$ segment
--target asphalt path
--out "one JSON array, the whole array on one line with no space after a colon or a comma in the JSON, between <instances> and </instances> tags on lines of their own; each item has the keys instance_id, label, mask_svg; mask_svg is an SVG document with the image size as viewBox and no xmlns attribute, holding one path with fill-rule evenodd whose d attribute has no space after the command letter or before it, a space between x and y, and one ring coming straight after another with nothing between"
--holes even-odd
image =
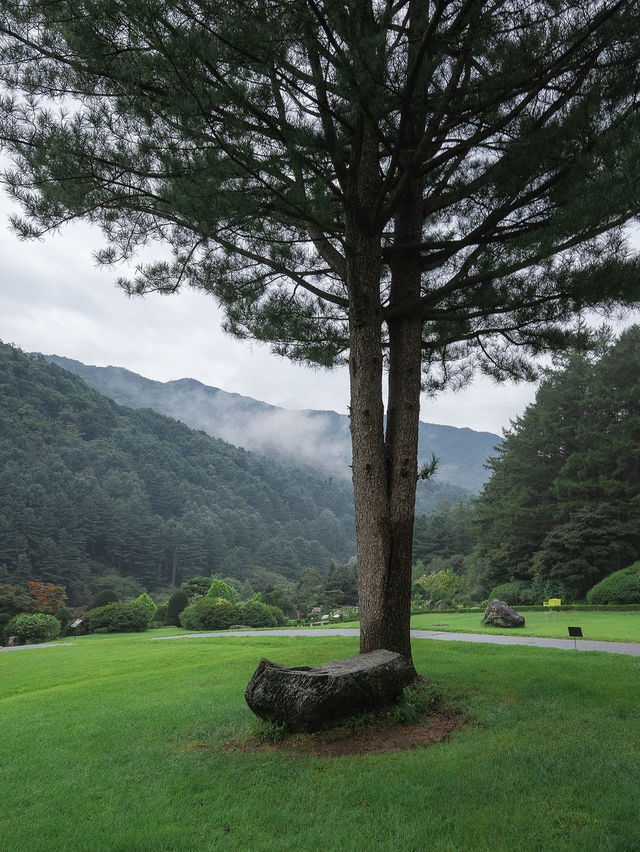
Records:
<instances>
[{"instance_id":1,"label":"asphalt path","mask_svg":"<svg viewBox=\"0 0 640 852\"><path fill-rule=\"evenodd\" d=\"M411 630L411 639L429 639L439 641L453 641L505 645L517 645L555 648L584 651L594 651L635 656L640 656L640 643L629 643L605 641L562 639L496 634L455 633L451 632L419 630ZM165 637L153 637L151 641L159 641L194 638L248 637L264 636L277 637L297 637L342 636L355 637L359 636L359 630L351 628L297 628L295 629L277 629L242 631L232 631L184 634Z\"/></svg>"},{"instance_id":2,"label":"asphalt path","mask_svg":"<svg viewBox=\"0 0 640 852\"><path fill-rule=\"evenodd\" d=\"M0 647L0 652L9 651L27 650L37 648L47 648L65 646L69 646L73 644L72 642L63 642L61 643L49 643L29 644L14 646L4 647Z\"/></svg>"}]
</instances>

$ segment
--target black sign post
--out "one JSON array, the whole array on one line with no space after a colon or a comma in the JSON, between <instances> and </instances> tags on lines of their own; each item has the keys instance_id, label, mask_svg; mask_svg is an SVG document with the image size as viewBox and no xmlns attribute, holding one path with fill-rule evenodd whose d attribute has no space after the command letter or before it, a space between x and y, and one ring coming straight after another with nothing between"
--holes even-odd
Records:
<instances>
[{"instance_id":1,"label":"black sign post","mask_svg":"<svg viewBox=\"0 0 640 852\"><path fill-rule=\"evenodd\" d=\"M577 651L577 638L583 638L583 635L581 627L573 627L569 626L568 629L569 637L574 638L574 647Z\"/></svg>"}]
</instances>

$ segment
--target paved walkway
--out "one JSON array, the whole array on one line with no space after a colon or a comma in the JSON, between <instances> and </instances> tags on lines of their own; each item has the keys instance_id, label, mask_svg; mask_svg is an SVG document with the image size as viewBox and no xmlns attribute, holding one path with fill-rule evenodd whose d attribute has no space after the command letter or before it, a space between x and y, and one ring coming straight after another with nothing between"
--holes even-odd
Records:
<instances>
[{"instance_id":1,"label":"paved walkway","mask_svg":"<svg viewBox=\"0 0 640 852\"><path fill-rule=\"evenodd\" d=\"M0 651L14 651L30 649L37 648L47 648L63 646L69 646L73 644L72 642L64 642L60 643L49 643L29 644L5 647L0 647Z\"/></svg>"},{"instance_id":2,"label":"paved walkway","mask_svg":"<svg viewBox=\"0 0 640 852\"><path fill-rule=\"evenodd\" d=\"M583 640L562 639L496 634L482 634L419 630L411 630L412 639L428 639L444 641L458 641L505 645L518 645L555 648L585 651L596 651L629 655L640 657L640 643L628 643L605 641ZM228 637L232 636L249 637L263 636L280 637L359 636L359 630L351 628L334 628L330 629L314 628L298 628L293 630L273 629L254 631L232 631L186 634L164 637L153 637L151 641L160 641L189 638Z\"/></svg>"}]
</instances>

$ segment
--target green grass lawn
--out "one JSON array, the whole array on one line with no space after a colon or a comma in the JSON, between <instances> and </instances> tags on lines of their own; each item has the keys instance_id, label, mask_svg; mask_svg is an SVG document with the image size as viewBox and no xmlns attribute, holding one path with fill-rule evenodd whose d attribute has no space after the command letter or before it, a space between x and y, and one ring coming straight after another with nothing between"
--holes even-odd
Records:
<instances>
[{"instance_id":1,"label":"green grass lawn","mask_svg":"<svg viewBox=\"0 0 640 852\"><path fill-rule=\"evenodd\" d=\"M418 629L481 633L486 634L499 633L557 638L568 638L567 626L582 626L584 639L640 642L640 612L590 612L586 611L560 612L523 611L526 625L522 628L498 628L481 625L483 612L454 614L444 613L432 613L413 616L411 623L413 628Z\"/></svg>"},{"instance_id":2,"label":"green grass lawn","mask_svg":"<svg viewBox=\"0 0 640 852\"><path fill-rule=\"evenodd\" d=\"M567 626L582 626L584 639L632 642L640 642L640 611L630 612L592 612L586 611L558 612L522 611L526 625L522 628L498 628L481 625L483 612L467 613L446 613L436 612L412 616L411 627L415 629L486 634L500 634L534 636L554 638L568 638ZM358 622L343 623L330 625L336 627L358 627Z\"/></svg>"},{"instance_id":3,"label":"green grass lawn","mask_svg":"<svg viewBox=\"0 0 640 852\"><path fill-rule=\"evenodd\" d=\"M286 664L313 664L357 652L357 640L349 638L231 638L150 642L155 632L130 636L97 636L74 639L73 646L0 653L1 766L0 845L4 852L192 850L476 850L638 850L640 846L640 726L638 698L639 659L597 653L583 654L562 650L415 641L414 650L418 671L440 683L446 699L465 706L470 722L450 740L427 749L382 755L318 758L305 755L219 751L220 745L254 731L256 722L242 699L245 685L262 655Z\"/></svg>"}]
</instances>

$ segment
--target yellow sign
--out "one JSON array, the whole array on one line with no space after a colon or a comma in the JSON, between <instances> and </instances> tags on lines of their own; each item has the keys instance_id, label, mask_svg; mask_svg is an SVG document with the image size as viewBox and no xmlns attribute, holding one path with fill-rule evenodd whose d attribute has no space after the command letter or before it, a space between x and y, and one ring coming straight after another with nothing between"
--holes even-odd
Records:
<instances>
[{"instance_id":1,"label":"yellow sign","mask_svg":"<svg viewBox=\"0 0 640 852\"><path fill-rule=\"evenodd\" d=\"M557 598L551 598L547 601L543 602L543 606L547 606L552 607L561 606L562 602L561 599Z\"/></svg>"}]
</instances>

